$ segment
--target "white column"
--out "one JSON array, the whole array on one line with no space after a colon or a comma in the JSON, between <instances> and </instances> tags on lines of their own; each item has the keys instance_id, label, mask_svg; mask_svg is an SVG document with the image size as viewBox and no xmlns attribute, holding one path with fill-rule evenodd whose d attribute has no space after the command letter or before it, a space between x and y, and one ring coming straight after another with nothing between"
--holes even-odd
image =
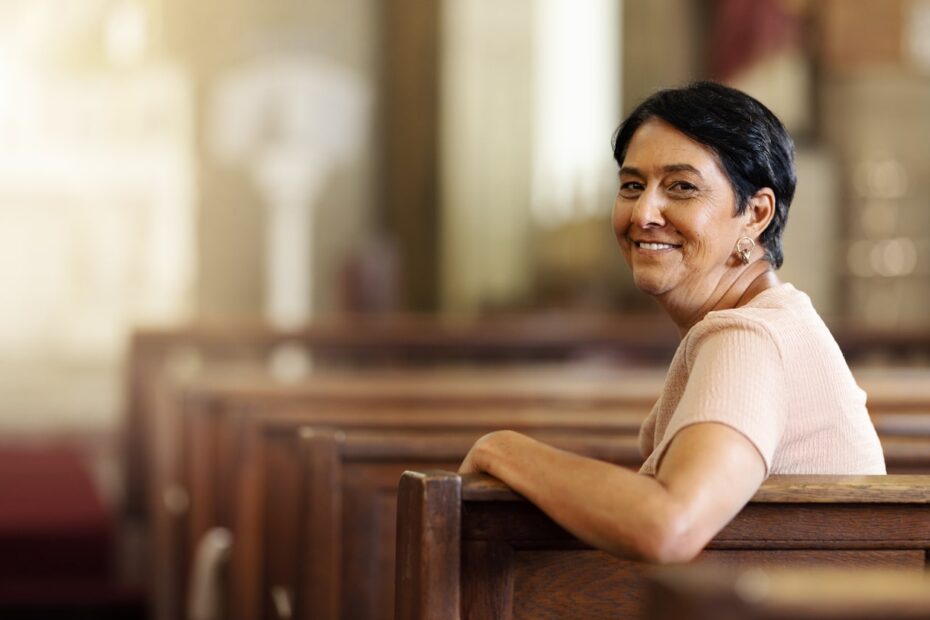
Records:
<instances>
[{"instance_id":1,"label":"white column","mask_svg":"<svg viewBox=\"0 0 930 620\"><path fill-rule=\"evenodd\" d=\"M312 165L312 153L305 150L286 148L266 149L258 158L256 169L257 184L267 208L266 231L266 269L265 315L270 325L282 329L296 328L308 323L312 316L313 240L313 207L322 183L322 165Z\"/></svg>"}]
</instances>

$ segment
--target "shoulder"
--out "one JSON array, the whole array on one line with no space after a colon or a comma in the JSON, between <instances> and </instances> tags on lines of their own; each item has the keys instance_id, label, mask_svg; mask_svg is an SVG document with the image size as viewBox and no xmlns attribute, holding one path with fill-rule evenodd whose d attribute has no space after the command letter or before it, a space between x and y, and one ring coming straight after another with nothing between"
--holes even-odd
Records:
<instances>
[{"instance_id":1,"label":"shoulder","mask_svg":"<svg viewBox=\"0 0 930 620\"><path fill-rule=\"evenodd\" d=\"M781 360L783 353L778 330L776 325L762 317L727 311L710 315L692 328L686 336L685 356L689 367L700 357L756 359L760 356L772 357Z\"/></svg>"},{"instance_id":2,"label":"shoulder","mask_svg":"<svg viewBox=\"0 0 930 620\"><path fill-rule=\"evenodd\" d=\"M701 352L719 350L737 355L751 354L755 355L767 353L784 359L787 344L796 332L810 330L814 324L821 323L808 297L789 284L784 284L763 292L745 306L734 309L710 312L688 332L685 338L687 342L686 353L690 361Z\"/></svg>"}]
</instances>

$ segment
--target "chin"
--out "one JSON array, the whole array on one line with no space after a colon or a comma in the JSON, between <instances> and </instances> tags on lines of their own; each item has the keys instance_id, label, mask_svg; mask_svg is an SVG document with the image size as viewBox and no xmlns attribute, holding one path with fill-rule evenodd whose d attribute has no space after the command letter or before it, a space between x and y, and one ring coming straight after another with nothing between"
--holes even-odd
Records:
<instances>
[{"instance_id":1,"label":"chin","mask_svg":"<svg viewBox=\"0 0 930 620\"><path fill-rule=\"evenodd\" d=\"M643 277L644 276L637 277L634 273L634 283L639 290L644 293L651 296L658 296L665 292L666 288L662 283L653 278Z\"/></svg>"}]
</instances>

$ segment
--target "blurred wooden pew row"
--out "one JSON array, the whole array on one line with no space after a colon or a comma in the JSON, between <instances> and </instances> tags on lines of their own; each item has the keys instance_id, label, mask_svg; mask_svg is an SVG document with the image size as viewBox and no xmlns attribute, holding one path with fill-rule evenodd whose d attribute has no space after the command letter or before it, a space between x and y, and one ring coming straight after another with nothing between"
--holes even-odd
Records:
<instances>
[{"instance_id":1,"label":"blurred wooden pew row","mask_svg":"<svg viewBox=\"0 0 930 620\"><path fill-rule=\"evenodd\" d=\"M399 316L376 318L351 317L318 321L304 330L282 331L259 325L197 325L178 328L138 330L133 336L128 359L125 430L127 473L124 498L127 515L147 519L150 473L154 459L148 439L153 432L158 387L165 379L193 377L220 368L267 372L293 378L306 372L308 359L316 368L403 367L433 365L440 363L509 364L546 363L596 359L613 365L667 367L679 340L674 326L663 317L535 315L470 320L419 316ZM849 363L877 361L887 364L930 361L930 334L872 330L840 325L833 329Z\"/></svg>"},{"instance_id":2,"label":"blurred wooden pew row","mask_svg":"<svg viewBox=\"0 0 930 620\"><path fill-rule=\"evenodd\" d=\"M636 468L641 460L633 437L652 397L642 401L630 385L611 397L610 390L623 387L615 370L609 386L598 387L600 379L573 382L562 376L562 385L545 373L511 373L495 373L496 382L485 373L422 372L366 375L364 385L355 384L358 375L348 375L318 384L283 387L264 383L198 386L192 390L199 397L187 399L186 432L180 437L189 444L192 457L180 478L190 488L193 499L188 515L181 515L174 523L186 531L179 533L173 563L162 564L164 571L178 576L175 599L179 607L191 555L201 537L219 524L234 529L232 599L227 603L231 610L251 610L238 617L256 617L262 604L269 618L270 591L287 592L292 599L294 578L280 579L258 575L256 566L268 567L292 561L296 529L281 525L298 518L294 500L301 493L294 480L296 429L308 424L324 425L334 429L403 429L423 432L439 428L450 430L473 429L454 461L460 460L470 442L487 430L504 427L526 430L550 429L565 433L601 430L626 438L624 464ZM900 438L885 439L890 471L930 472L930 443ZM640 389L652 375L631 373ZM313 505L333 501L315 496L308 500ZM171 545L158 544L163 557ZM503 408L491 406L499 398L506 404ZM367 403L363 394L368 394L378 405ZM416 465L416 458L396 471ZM344 401L350 386L354 390L349 401ZM391 401L397 408L379 408ZM626 412L620 407L629 405L637 408ZM345 617L379 617L371 614ZM285 550L275 555L274 547ZM352 409L362 404L364 411Z\"/></svg>"},{"instance_id":3,"label":"blurred wooden pew row","mask_svg":"<svg viewBox=\"0 0 930 620\"><path fill-rule=\"evenodd\" d=\"M888 569L816 568L758 568L730 569L687 566L659 568L647 575L648 587L645 620L678 620L682 618L693 620L913 620L930 617L930 575L924 572Z\"/></svg>"},{"instance_id":4,"label":"blurred wooden pew row","mask_svg":"<svg viewBox=\"0 0 930 620\"><path fill-rule=\"evenodd\" d=\"M189 560L200 538L214 526L231 524L235 497L260 498L268 452L255 442L267 437L271 446L279 438L286 445L295 446L297 429L309 424L347 430L352 428L467 431L472 441L485 432L507 426L522 430L563 433L596 432L626 439L627 452L639 459L633 438L655 392L659 375L640 372L597 374L515 369L490 371L442 371L372 372L322 375L299 385L284 385L260 379L204 380L181 389L172 397L165 397L157 420L171 427L168 433L158 433L155 454L172 457L157 464L153 490L155 587L159 618L179 617ZM248 536L261 537L261 528L238 527L234 561L238 550L250 548ZM279 498L281 488L294 497L300 489L286 486L276 471L268 488ZM164 498L180 494L187 498L177 506ZM242 515L259 505L248 498ZM276 463L294 463L283 457ZM278 517L282 512L276 509L270 513Z\"/></svg>"},{"instance_id":5,"label":"blurred wooden pew row","mask_svg":"<svg viewBox=\"0 0 930 620\"><path fill-rule=\"evenodd\" d=\"M128 359L125 434L127 469L125 505L129 516L147 518L150 472L154 457L147 439L153 433L158 387L164 380L187 379L221 369L264 373L288 380L299 378L310 369L420 367L442 364L540 364L594 359L613 365L667 366L679 339L671 322L657 317L536 315L474 320L404 315L387 317L351 317L320 320L304 330L280 331L256 324L240 325L201 325L178 328L138 330L133 336Z\"/></svg>"},{"instance_id":6,"label":"blurred wooden pew row","mask_svg":"<svg viewBox=\"0 0 930 620\"><path fill-rule=\"evenodd\" d=\"M533 617L642 618L647 564L619 559L587 547L499 482L484 476L460 476L447 472L405 472L399 489L395 620L425 619ZM740 514L716 537L696 561L738 566L792 566L821 565L924 570L930 539L927 523L930 516L930 476L831 477L794 476L770 478Z\"/></svg>"}]
</instances>

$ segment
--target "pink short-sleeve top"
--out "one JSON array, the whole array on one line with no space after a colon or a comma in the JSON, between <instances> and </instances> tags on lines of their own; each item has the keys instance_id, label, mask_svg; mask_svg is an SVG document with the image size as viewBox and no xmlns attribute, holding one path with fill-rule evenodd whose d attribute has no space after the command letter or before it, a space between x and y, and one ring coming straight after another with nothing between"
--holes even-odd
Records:
<instances>
[{"instance_id":1,"label":"pink short-sleeve top","mask_svg":"<svg viewBox=\"0 0 930 620\"><path fill-rule=\"evenodd\" d=\"M834 338L814 308L808 296L786 283L763 291L742 308L710 312L689 330L674 355L662 394L640 430L640 444L645 460L640 473L654 475L668 446L679 430L693 424L709 421L726 425L743 434L757 449L765 463L768 474L840 474L851 475L884 474L886 470L881 445L866 409L866 393L859 388Z\"/></svg>"}]
</instances>

